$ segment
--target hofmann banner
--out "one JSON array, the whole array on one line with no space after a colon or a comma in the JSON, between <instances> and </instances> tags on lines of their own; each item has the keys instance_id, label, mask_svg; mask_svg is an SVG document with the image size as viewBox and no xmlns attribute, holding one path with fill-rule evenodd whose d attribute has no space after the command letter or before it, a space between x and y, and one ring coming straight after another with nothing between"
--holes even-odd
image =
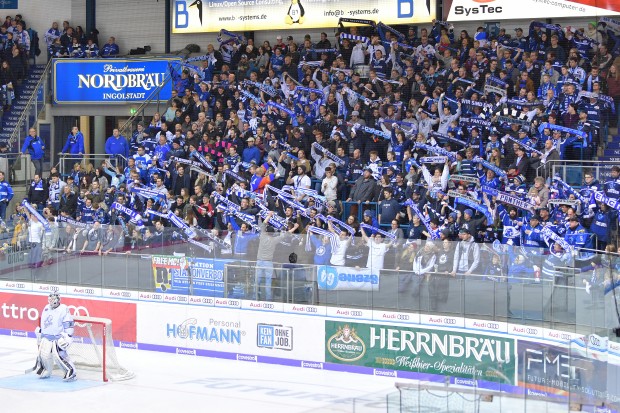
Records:
<instances>
[{"instance_id":1,"label":"hofmann banner","mask_svg":"<svg viewBox=\"0 0 620 413\"><path fill-rule=\"evenodd\" d=\"M54 102L58 104L113 103L123 104L146 101L156 89L163 84L169 72L169 63L180 59L156 58L147 59L98 59L94 60L76 59L56 59L53 63L54 95ZM161 90L159 94L159 100L165 101L171 97L172 85L170 81Z\"/></svg>"},{"instance_id":2,"label":"hofmann banner","mask_svg":"<svg viewBox=\"0 0 620 413\"><path fill-rule=\"evenodd\" d=\"M216 297L224 297L224 266L230 260L220 260L196 258L190 258L182 256L167 256L157 255L151 257L152 263L152 268L156 292L163 292L171 294L177 294Z\"/></svg>"},{"instance_id":3,"label":"hofmann banner","mask_svg":"<svg viewBox=\"0 0 620 413\"><path fill-rule=\"evenodd\" d=\"M340 364L350 364L380 369L387 369L489 381L513 385L516 380L516 340L502 337L445 330L372 324L351 323L325 320L325 361Z\"/></svg>"},{"instance_id":4,"label":"hofmann banner","mask_svg":"<svg viewBox=\"0 0 620 413\"><path fill-rule=\"evenodd\" d=\"M363 0L359 1L317 0L174 0L173 5L173 33L188 33L217 32L223 29L231 31L241 31L300 29L335 27L340 17L375 20L389 25L423 23L429 22L435 18L436 0Z\"/></svg>"}]
</instances>

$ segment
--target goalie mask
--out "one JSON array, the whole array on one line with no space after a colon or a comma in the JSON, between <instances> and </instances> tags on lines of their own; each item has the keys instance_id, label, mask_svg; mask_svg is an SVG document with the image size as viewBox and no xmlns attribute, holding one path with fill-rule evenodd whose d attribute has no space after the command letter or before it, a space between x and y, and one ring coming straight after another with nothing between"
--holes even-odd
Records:
<instances>
[{"instance_id":1,"label":"goalie mask","mask_svg":"<svg viewBox=\"0 0 620 413\"><path fill-rule=\"evenodd\" d=\"M48 301L51 308L53 309L57 308L60 304L60 297L58 293L51 293L48 298Z\"/></svg>"}]
</instances>

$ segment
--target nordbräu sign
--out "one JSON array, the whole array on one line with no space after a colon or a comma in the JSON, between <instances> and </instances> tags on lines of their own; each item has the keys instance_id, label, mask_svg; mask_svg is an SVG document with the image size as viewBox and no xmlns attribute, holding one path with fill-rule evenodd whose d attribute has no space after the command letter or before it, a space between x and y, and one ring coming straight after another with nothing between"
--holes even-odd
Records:
<instances>
[{"instance_id":1,"label":"nordbr\u00e4u sign","mask_svg":"<svg viewBox=\"0 0 620 413\"><path fill-rule=\"evenodd\" d=\"M163 59L152 58L148 59L98 59L94 60L76 59L58 59L53 62L54 102L58 104L70 103L74 104L95 103L117 103L121 104L146 101L157 88L163 84L169 72L169 63L175 59ZM172 85L169 83L161 89L158 100L168 100L171 96Z\"/></svg>"}]
</instances>

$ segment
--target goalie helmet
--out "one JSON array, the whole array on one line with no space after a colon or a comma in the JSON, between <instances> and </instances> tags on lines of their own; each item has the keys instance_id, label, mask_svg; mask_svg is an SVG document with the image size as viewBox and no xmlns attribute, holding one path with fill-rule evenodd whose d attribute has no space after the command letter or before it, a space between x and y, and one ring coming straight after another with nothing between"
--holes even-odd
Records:
<instances>
[{"instance_id":1,"label":"goalie helmet","mask_svg":"<svg viewBox=\"0 0 620 413\"><path fill-rule=\"evenodd\" d=\"M57 293L50 293L48 297L48 302L51 308L53 309L57 308L60 304L61 300L59 294Z\"/></svg>"}]
</instances>

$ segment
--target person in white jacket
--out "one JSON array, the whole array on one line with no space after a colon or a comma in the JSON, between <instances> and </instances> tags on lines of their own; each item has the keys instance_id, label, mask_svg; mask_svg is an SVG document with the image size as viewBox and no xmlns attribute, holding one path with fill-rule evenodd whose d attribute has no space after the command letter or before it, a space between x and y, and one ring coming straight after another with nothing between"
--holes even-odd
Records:
<instances>
[{"instance_id":1,"label":"person in white jacket","mask_svg":"<svg viewBox=\"0 0 620 413\"><path fill-rule=\"evenodd\" d=\"M450 124L454 121L458 120L461 114L461 104L459 101L457 104L457 110L455 114L452 114L449 106L444 106L443 100L444 102L445 93L442 93L438 101L439 117L440 119L438 129L438 133L443 135L447 135Z\"/></svg>"},{"instance_id":2,"label":"person in white jacket","mask_svg":"<svg viewBox=\"0 0 620 413\"><path fill-rule=\"evenodd\" d=\"M366 48L365 43L361 42L362 41L358 41L353 48L350 60L350 67L354 68L358 65L364 65L366 57L366 52L365 54Z\"/></svg>"},{"instance_id":3,"label":"person in white jacket","mask_svg":"<svg viewBox=\"0 0 620 413\"><path fill-rule=\"evenodd\" d=\"M342 230L339 235L335 230L331 221L328 221L328 227L329 231L333 233L338 235L335 249L332 249L332 254L330 260L330 264L337 266L345 266L346 260L346 254L347 250L351 243L352 239L352 235L348 231Z\"/></svg>"},{"instance_id":4,"label":"person in white jacket","mask_svg":"<svg viewBox=\"0 0 620 413\"><path fill-rule=\"evenodd\" d=\"M441 172L440 168L436 168L432 177L426 165L422 165L422 170L423 176L428 186L429 191L431 194L431 196L435 196L437 191L446 191L449 179L449 160L446 160L444 165L443 172Z\"/></svg>"},{"instance_id":5,"label":"person in white jacket","mask_svg":"<svg viewBox=\"0 0 620 413\"><path fill-rule=\"evenodd\" d=\"M338 178L335 176L334 171L331 167L325 167L325 176L322 181L321 186L321 190L327 201L333 201L337 200L338 196L337 190L338 182Z\"/></svg>"},{"instance_id":6,"label":"person in white jacket","mask_svg":"<svg viewBox=\"0 0 620 413\"><path fill-rule=\"evenodd\" d=\"M314 168L314 176L318 179L323 179L325 176L326 169L333 161L327 157L325 153L320 153L322 154L317 153L317 149L314 143L311 147L311 155L315 162Z\"/></svg>"}]
</instances>

